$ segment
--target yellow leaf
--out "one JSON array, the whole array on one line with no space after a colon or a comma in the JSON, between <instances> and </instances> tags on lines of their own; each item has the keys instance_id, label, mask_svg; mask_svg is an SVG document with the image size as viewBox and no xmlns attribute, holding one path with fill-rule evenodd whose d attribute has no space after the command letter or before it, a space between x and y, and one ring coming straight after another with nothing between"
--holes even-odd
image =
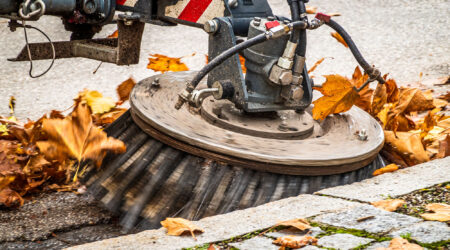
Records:
<instances>
[{"instance_id":1,"label":"yellow leaf","mask_svg":"<svg viewBox=\"0 0 450 250\"><path fill-rule=\"evenodd\" d=\"M151 54L149 60L149 64L148 62L147 68L155 71L159 71L163 73L170 71L176 72L179 71L186 71L190 69L185 65L185 64L181 62L181 58L174 58L159 54Z\"/></svg>"},{"instance_id":2,"label":"yellow leaf","mask_svg":"<svg viewBox=\"0 0 450 250\"><path fill-rule=\"evenodd\" d=\"M306 235L304 236L300 236L288 235L286 236L280 237L273 241L273 244L279 245L283 247L294 248L301 248L307 245L316 245L318 240L314 237Z\"/></svg>"},{"instance_id":3,"label":"yellow leaf","mask_svg":"<svg viewBox=\"0 0 450 250\"><path fill-rule=\"evenodd\" d=\"M71 157L79 162L85 159L90 159L96 162L97 166L100 166L102 160L107 152L122 153L126 151L125 144L121 141L111 137L107 137L106 133L94 125L92 121L91 114L87 105L80 103L75 108L71 115L63 119L47 119L43 120L42 129L49 139L45 141L38 141L37 145L41 152L45 155L47 159L63 162Z\"/></svg>"},{"instance_id":4,"label":"yellow leaf","mask_svg":"<svg viewBox=\"0 0 450 250\"><path fill-rule=\"evenodd\" d=\"M428 155L425 150L421 141L420 135L409 132L397 132L396 134L392 131L384 131L385 137L385 142L394 148L396 152L398 152L409 166L415 165L421 163L426 162L430 160Z\"/></svg>"},{"instance_id":5,"label":"yellow leaf","mask_svg":"<svg viewBox=\"0 0 450 250\"><path fill-rule=\"evenodd\" d=\"M421 214L422 217L427 220L432 220L439 221L443 222L450 221L450 205L441 203L434 203L426 205L426 209L435 212L433 213L427 213Z\"/></svg>"},{"instance_id":6,"label":"yellow leaf","mask_svg":"<svg viewBox=\"0 0 450 250\"><path fill-rule=\"evenodd\" d=\"M111 98L107 97L103 97L103 95L97 91L86 91L82 93L82 98L83 96L86 101L86 102L91 109L92 113L95 114L101 114L109 111L116 106L116 105L115 101Z\"/></svg>"},{"instance_id":7,"label":"yellow leaf","mask_svg":"<svg viewBox=\"0 0 450 250\"><path fill-rule=\"evenodd\" d=\"M344 39L343 39L341 35L336 32L332 32L331 35L334 38L340 43L346 47L347 49L348 47L348 46Z\"/></svg>"},{"instance_id":8,"label":"yellow leaf","mask_svg":"<svg viewBox=\"0 0 450 250\"><path fill-rule=\"evenodd\" d=\"M397 171L400 168L395 164L390 164L382 168L378 169L373 172L373 176L377 176L385 173Z\"/></svg>"},{"instance_id":9,"label":"yellow leaf","mask_svg":"<svg viewBox=\"0 0 450 250\"><path fill-rule=\"evenodd\" d=\"M183 234L183 233L190 232L190 233L195 240L196 240L195 234L194 233L195 231L204 232L204 230L200 228L195 225L190 221L182 218L167 218L163 221L161 221L161 225L167 229L167 234L170 235L179 236Z\"/></svg>"},{"instance_id":10,"label":"yellow leaf","mask_svg":"<svg viewBox=\"0 0 450 250\"><path fill-rule=\"evenodd\" d=\"M398 199L392 199L388 200L383 200L369 203L372 205L380 209L387 210L385 211L393 212L397 210L398 208L406 203L404 200Z\"/></svg>"},{"instance_id":11,"label":"yellow leaf","mask_svg":"<svg viewBox=\"0 0 450 250\"><path fill-rule=\"evenodd\" d=\"M0 124L0 136L6 136L8 135L8 131L9 131L6 125Z\"/></svg>"},{"instance_id":12,"label":"yellow leaf","mask_svg":"<svg viewBox=\"0 0 450 250\"><path fill-rule=\"evenodd\" d=\"M355 103L359 96L356 90L346 77L338 75L329 75L324 77L326 77L326 81L321 88L314 88L321 92L324 96L313 102L314 106L313 111L313 118L316 120L321 120L325 119L328 115L333 114L344 112L349 110Z\"/></svg>"},{"instance_id":13,"label":"yellow leaf","mask_svg":"<svg viewBox=\"0 0 450 250\"><path fill-rule=\"evenodd\" d=\"M416 244L409 243L408 240L401 238L396 238L392 239L388 248L379 248L376 250L421 250L424 249L420 246Z\"/></svg>"}]
</instances>

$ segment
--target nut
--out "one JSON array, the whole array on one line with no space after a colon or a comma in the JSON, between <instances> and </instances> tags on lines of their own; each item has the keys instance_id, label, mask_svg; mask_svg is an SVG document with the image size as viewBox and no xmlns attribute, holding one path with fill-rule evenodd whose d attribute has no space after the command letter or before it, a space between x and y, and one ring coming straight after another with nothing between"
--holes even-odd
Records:
<instances>
[{"instance_id":1,"label":"nut","mask_svg":"<svg viewBox=\"0 0 450 250\"><path fill-rule=\"evenodd\" d=\"M291 89L290 96L291 99L295 101L299 101L303 98L304 92L304 90L302 88L298 87L293 87L295 88Z\"/></svg>"},{"instance_id":2,"label":"nut","mask_svg":"<svg viewBox=\"0 0 450 250\"><path fill-rule=\"evenodd\" d=\"M303 81L303 76L301 75L295 75L294 73L293 77L292 84L297 85L301 84Z\"/></svg>"},{"instance_id":3,"label":"nut","mask_svg":"<svg viewBox=\"0 0 450 250\"><path fill-rule=\"evenodd\" d=\"M279 77L279 82L280 80L281 85L289 85L292 81L293 77L292 76L292 72L290 70L286 70L281 73Z\"/></svg>"},{"instance_id":4,"label":"nut","mask_svg":"<svg viewBox=\"0 0 450 250\"><path fill-rule=\"evenodd\" d=\"M291 69L293 65L293 60L287 59L289 58L281 57L280 57L277 64L279 66L282 68L287 69Z\"/></svg>"}]
</instances>

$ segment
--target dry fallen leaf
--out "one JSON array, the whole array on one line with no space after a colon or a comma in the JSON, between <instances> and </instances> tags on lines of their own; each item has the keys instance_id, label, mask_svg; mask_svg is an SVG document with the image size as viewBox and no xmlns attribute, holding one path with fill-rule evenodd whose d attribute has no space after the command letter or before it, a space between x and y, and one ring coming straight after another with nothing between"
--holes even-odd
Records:
<instances>
[{"instance_id":1,"label":"dry fallen leaf","mask_svg":"<svg viewBox=\"0 0 450 250\"><path fill-rule=\"evenodd\" d=\"M100 166L102 160L108 151L116 153L122 153L126 151L125 144L121 141L108 136L99 128L94 126L89 109L85 104L80 103L75 108L72 114L64 119L44 119L42 128L49 139L45 141L38 141L37 145L41 152L45 155L47 159L63 162L70 158L76 159L79 163L83 160L90 159L96 162L97 166ZM78 176L75 173L74 182Z\"/></svg>"},{"instance_id":2,"label":"dry fallen leaf","mask_svg":"<svg viewBox=\"0 0 450 250\"><path fill-rule=\"evenodd\" d=\"M290 235L286 236L280 237L273 241L273 244L280 245L280 246L285 247L296 249L297 248L301 248L307 245L316 245L318 240L315 238L311 236L306 235L304 236L299 236Z\"/></svg>"},{"instance_id":3,"label":"dry fallen leaf","mask_svg":"<svg viewBox=\"0 0 450 250\"><path fill-rule=\"evenodd\" d=\"M430 160L428 155L424 148L421 140L420 135L409 132L397 132L396 134L392 131L384 131L385 137L385 143L390 145L395 151L399 153L404 161L410 166L429 161Z\"/></svg>"},{"instance_id":4,"label":"dry fallen leaf","mask_svg":"<svg viewBox=\"0 0 450 250\"><path fill-rule=\"evenodd\" d=\"M401 88L400 91L398 104L396 108L396 113L405 113L407 114L411 112L418 111L426 111L435 108L433 104L433 98L427 97L421 90L413 88Z\"/></svg>"},{"instance_id":5,"label":"dry fallen leaf","mask_svg":"<svg viewBox=\"0 0 450 250\"><path fill-rule=\"evenodd\" d=\"M129 78L121 83L117 88L117 93L119 97L119 100L118 105L119 105L128 100L131 92L136 83L136 80L132 77Z\"/></svg>"},{"instance_id":6,"label":"dry fallen leaf","mask_svg":"<svg viewBox=\"0 0 450 250\"><path fill-rule=\"evenodd\" d=\"M306 6L306 13L309 14L315 14L317 11L317 7L315 6Z\"/></svg>"},{"instance_id":7,"label":"dry fallen leaf","mask_svg":"<svg viewBox=\"0 0 450 250\"><path fill-rule=\"evenodd\" d=\"M388 248L377 248L377 250L422 250L423 248L417 244L409 243L408 240L401 238L395 238L390 241L390 244Z\"/></svg>"},{"instance_id":8,"label":"dry fallen leaf","mask_svg":"<svg viewBox=\"0 0 450 250\"><path fill-rule=\"evenodd\" d=\"M118 30L115 30L112 34L108 35L107 39L108 38L118 38L119 33Z\"/></svg>"},{"instance_id":9,"label":"dry fallen leaf","mask_svg":"<svg viewBox=\"0 0 450 250\"><path fill-rule=\"evenodd\" d=\"M24 202L24 201L20 195L15 191L10 189L11 188L2 188L4 189L0 189L0 204L4 204L5 206L10 207L22 206Z\"/></svg>"},{"instance_id":10,"label":"dry fallen leaf","mask_svg":"<svg viewBox=\"0 0 450 250\"><path fill-rule=\"evenodd\" d=\"M391 199L387 200L383 200L369 203L372 205L380 209L387 210L385 211L393 212L397 210L398 208L406 203L404 200L398 199Z\"/></svg>"},{"instance_id":11,"label":"dry fallen leaf","mask_svg":"<svg viewBox=\"0 0 450 250\"><path fill-rule=\"evenodd\" d=\"M315 62L315 64L308 70L308 74L312 73L317 67L319 65L325 60L325 57L322 58Z\"/></svg>"},{"instance_id":12,"label":"dry fallen leaf","mask_svg":"<svg viewBox=\"0 0 450 250\"><path fill-rule=\"evenodd\" d=\"M439 142L439 150L437 154L436 158L444 158L448 156L450 156L450 136L448 133L445 137L445 139L437 141Z\"/></svg>"},{"instance_id":13,"label":"dry fallen leaf","mask_svg":"<svg viewBox=\"0 0 450 250\"><path fill-rule=\"evenodd\" d=\"M373 176L376 176L386 173L397 171L400 168L395 164L390 164L382 168L378 169L373 172Z\"/></svg>"},{"instance_id":14,"label":"dry fallen leaf","mask_svg":"<svg viewBox=\"0 0 450 250\"><path fill-rule=\"evenodd\" d=\"M314 106L313 111L313 118L316 120L324 120L328 115L333 114L344 112L349 110L355 103L359 96L355 88L348 79L342 76L338 75L328 75L325 82L322 87L316 89L320 91L324 96L313 102Z\"/></svg>"},{"instance_id":15,"label":"dry fallen leaf","mask_svg":"<svg viewBox=\"0 0 450 250\"><path fill-rule=\"evenodd\" d=\"M200 232L204 232L204 230L200 228L195 225L190 221L182 218L167 218L163 221L161 221L161 225L167 229L167 234L170 235L179 236L183 234L183 233L190 232L190 233L195 240L197 240L194 233L196 231Z\"/></svg>"},{"instance_id":16,"label":"dry fallen leaf","mask_svg":"<svg viewBox=\"0 0 450 250\"><path fill-rule=\"evenodd\" d=\"M85 100L87 104L90 108L93 114L100 114L105 113L109 111L116 106L115 102L112 98L108 97L104 97L101 93L97 91L92 91L86 90L82 92L81 92L80 96L82 100Z\"/></svg>"},{"instance_id":17,"label":"dry fallen leaf","mask_svg":"<svg viewBox=\"0 0 450 250\"><path fill-rule=\"evenodd\" d=\"M385 104L387 103L388 97L387 89L385 84L380 84L378 83L376 88L372 96L370 113L373 115L379 114L378 113L382 110L383 110Z\"/></svg>"},{"instance_id":18,"label":"dry fallen leaf","mask_svg":"<svg viewBox=\"0 0 450 250\"><path fill-rule=\"evenodd\" d=\"M336 32L332 32L331 35L334 38L343 45L347 48L348 48L348 46L344 39L343 39L341 35Z\"/></svg>"},{"instance_id":19,"label":"dry fallen leaf","mask_svg":"<svg viewBox=\"0 0 450 250\"><path fill-rule=\"evenodd\" d=\"M427 213L421 214L421 218L422 217L426 220L430 220L439 221L443 222L450 221L450 205L441 203L431 203L433 204L428 204L426 207L427 210L435 212L433 213Z\"/></svg>"},{"instance_id":20,"label":"dry fallen leaf","mask_svg":"<svg viewBox=\"0 0 450 250\"><path fill-rule=\"evenodd\" d=\"M279 226L288 226L296 228L301 231L303 231L307 229L310 229L311 227L309 223L306 219L300 218L296 219L294 219L277 223L274 227Z\"/></svg>"},{"instance_id":21,"label":"dry fallen leaf","mask_svg":"<svg viewBox=\"0 0 450 250\"><path fill-rule=\"evenodd\" d=\"M159 71L163 73L170 71L176 72L179 71L186 71L190 69L185 65L185 64L181 62L181 58L174 58L159 54L151 54L149 58L149 62L147 66L148 69L151 69L155 71Z\"/></svg>"}]
</instances>

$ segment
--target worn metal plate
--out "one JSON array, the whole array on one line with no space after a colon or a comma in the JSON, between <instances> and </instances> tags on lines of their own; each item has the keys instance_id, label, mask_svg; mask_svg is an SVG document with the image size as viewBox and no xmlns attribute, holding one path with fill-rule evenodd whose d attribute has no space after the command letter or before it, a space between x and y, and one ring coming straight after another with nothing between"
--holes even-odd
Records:
<instances>
[{"instance_id":1,"label":"worn metal plate","mask_svg":"<svg viewBox=\"0 0 450 250\"><path fill-rule=\"evenodd\" d=\"M147 125L171 140L188 145L183 149L189 151L189 146L219 155L227 156L243 161L254 162L266 165L265 171L271 171L270 164L277 165L277 172L281 172L280 167L292 168L313 167L339 168L343 165L346 172L362 167L375 158L382 146L384 141L383 131L380 126L371 116L360 109L355 107L343 114L331 116L321 123L315 121L313 133L307 138L295 140L262 138L231 131L216 126L206 121L196 112L186 105L179 110L174 108L179 93L184 89L186 81L191 80L196 72L178 72L150 77L138 83L131 94L130 100L133 112L141 120L140 125L144 130ZM360 129L366 129L368 136L368 140L364 141L359 140L356 134ZM153 88L152 83L155 78L159 78L160 88ZM320 172L320 168L316 170Z\"/></svg>"}]
</instances>

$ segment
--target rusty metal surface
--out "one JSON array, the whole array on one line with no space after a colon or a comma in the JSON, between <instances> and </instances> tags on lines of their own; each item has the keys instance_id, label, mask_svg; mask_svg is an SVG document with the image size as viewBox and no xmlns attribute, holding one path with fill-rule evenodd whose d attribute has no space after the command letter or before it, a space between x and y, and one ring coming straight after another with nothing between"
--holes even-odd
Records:
<instances>
[{"instance_id":1,"label":"rusty metal surface","mask_svg":"<svg viewBox=\"0 0 450 250\"><path fill-rule=\"evenodd\" d=\"M295 140L261 138L226 130L213 125L206 121L198 114L194 113L186 106L179 110L173 108L177 99L177 95L184 87L185 82L193 77L196 72L178 72L176 73L168 73L159 76L160 88L154 89L151 84L155 77L148 78L137 84L132 93L130 99L133 112L148 125L163 134L185 144L221 155L262 163L269 165L273 164L280 165L302 167L311 167L334 166L338 168L342 165L352 165L354 170L362 166L369 161L373 160L383 145L384 139L383 131L377 122L368 114L357 108L353 108L344 114L331 116L321 123L315 122L314 131L308 138ZM367 141L362 141L357 138L356 132L365 128L369 136ZM270 172L270 167L265 170Z\"/></svg>"}]
</instances>

